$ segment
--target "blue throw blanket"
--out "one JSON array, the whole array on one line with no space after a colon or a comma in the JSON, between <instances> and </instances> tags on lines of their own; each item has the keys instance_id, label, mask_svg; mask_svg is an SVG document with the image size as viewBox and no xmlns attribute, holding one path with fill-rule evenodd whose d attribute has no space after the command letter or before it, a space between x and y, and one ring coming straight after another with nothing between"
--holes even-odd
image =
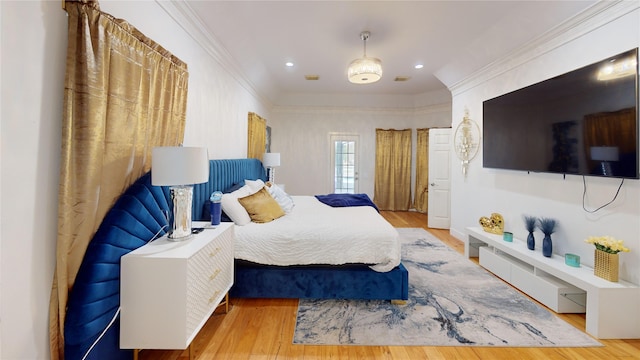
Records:
<instances>
[{"instance_id":1,"label":"blue throw blanket","mask_svg":"<svg viewBox=\"0 0 640 360\"><path fill-rule=\"evenodd\" d=\"M367 194L362 193L360 194L338 194L316 195L315 196L318 200L327 205L334 207L364 206L371 206L379 212L379 210L375 204L370 199Z\"/></svg>"}]
</instances>

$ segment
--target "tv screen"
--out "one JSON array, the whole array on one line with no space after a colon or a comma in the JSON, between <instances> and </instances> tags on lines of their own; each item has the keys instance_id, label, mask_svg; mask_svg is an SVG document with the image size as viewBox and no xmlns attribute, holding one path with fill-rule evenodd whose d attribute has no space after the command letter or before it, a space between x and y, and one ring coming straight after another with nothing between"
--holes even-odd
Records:
<instances>
[{"instance_id":1,"label":"tv screen","mask_svg":"<svg viewBox=\"0 0 640 360\"><path fill-rule=\"evenodd\" d=\"M638 49L636 48L593 64L483 102L483 167L489 168L638 179Z\"/></svg>"}]
</instances>

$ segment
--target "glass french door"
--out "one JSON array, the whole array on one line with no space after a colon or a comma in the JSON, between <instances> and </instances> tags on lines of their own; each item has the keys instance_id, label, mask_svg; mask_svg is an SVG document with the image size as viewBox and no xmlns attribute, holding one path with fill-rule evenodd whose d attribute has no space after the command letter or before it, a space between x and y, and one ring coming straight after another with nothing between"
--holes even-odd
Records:
<instances>
[{"instance_id":1,"label":"glass french door","mask_svg":"<svg viewBox=\"0 0 640 360\"><path fill-rule=\"evenodd\" d=\"M334 193L356 193L358 190L358 141L358 135L347 135L333 134L331 137L331 143L332 155L331 153L333 175L332 180Z\"/></svg>"}]
</instances>

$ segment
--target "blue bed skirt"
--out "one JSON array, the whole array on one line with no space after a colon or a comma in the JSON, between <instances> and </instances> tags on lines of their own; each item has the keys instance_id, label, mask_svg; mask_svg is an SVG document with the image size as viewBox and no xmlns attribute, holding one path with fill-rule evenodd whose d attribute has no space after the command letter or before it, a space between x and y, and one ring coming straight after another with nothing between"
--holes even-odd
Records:
<instances>
[{"instance_id":1,"label":"blue bed skirt","mask_svg":"<svg viewBox=\"0 0 640 360\"><path fill-rule=\"evenodd\" d=\"M388 272L382 273L374 271L366 265L320 266L266 266L237 260L235 270L235 281L230 293L230 297L243 298L299 298L322 299L351 299L374 300L408 300L408 271L402 264Z\"/></svg>"}]
</instances>

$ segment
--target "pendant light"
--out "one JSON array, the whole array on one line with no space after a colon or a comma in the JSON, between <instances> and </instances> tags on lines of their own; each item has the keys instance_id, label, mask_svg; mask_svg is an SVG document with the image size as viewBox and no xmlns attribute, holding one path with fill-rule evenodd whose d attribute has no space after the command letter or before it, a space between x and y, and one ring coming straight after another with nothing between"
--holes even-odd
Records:
<instances>
[{"instance_id":1,"label":"pendant light","mask_svg":"<svg viewBox=\"0 0 640 360\"><path fill-rule=\"evenodd\" d=\"M366 57L366 43L371 33L367 31L363 31L360 36L364 43L364 56L361 58L353 60L348 67L348 78L351 83L360 84L367 84L377 82L382 76L382 68L381 59Z\"/></svg>"}]
</instances>

